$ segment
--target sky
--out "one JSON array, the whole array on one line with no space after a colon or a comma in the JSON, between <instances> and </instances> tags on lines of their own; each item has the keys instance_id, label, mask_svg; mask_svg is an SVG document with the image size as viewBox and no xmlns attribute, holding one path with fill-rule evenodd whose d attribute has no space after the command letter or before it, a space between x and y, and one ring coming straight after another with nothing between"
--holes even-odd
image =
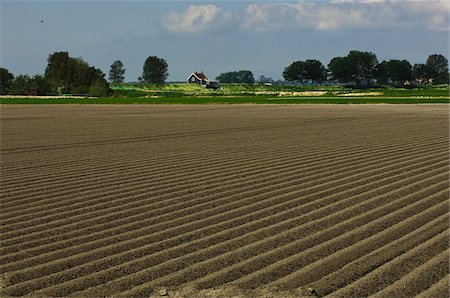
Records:
<instances>
[{"instance_id":1,"label":"sky","mask_svg":"<svg viewBox=\"0 0 450 298\"><path fill-rule=\"evenodd\" d=\"M350 50L370 51L376 54L379 61L393 59L405 59L412 63L424 63L430 54L441 54L449 58L449 28L450 0L382 0L272 1L142 1L92 1L82 0L78 1L0 0L0 65L14 74L44 74L49 54L59 51L67 51L71 57L81 57L91 65L101 69L107 76L111 65L116 59L124 63L126 81L136 81L142 74L142 68L147 56L157 56L167 61L169 74L168 81L184 81L193 71L203 71L211 80L223 72L243 70L251 70L256 78L261 75L281 80L284 68L297 60L316 59L327 65L332 58L347 55Z\"/></svg>"}]
</instances>

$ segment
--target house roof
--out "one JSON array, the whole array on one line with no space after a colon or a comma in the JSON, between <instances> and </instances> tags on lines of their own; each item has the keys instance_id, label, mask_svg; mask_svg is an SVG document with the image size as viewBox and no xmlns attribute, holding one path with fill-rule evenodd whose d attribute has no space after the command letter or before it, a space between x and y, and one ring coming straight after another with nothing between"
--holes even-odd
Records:
<instances>
[{"instance_id":1,"label":"house roof","mask_svg":"<svg viewBox=\"0 0 450 298\"><path fill-rule=\"evenodd\" d=\"M191 76L193 75L199 79L200 80L204 80L209 81L209 79L201 72L195 72L191 74Z\"/></svg>"}]
</instances>

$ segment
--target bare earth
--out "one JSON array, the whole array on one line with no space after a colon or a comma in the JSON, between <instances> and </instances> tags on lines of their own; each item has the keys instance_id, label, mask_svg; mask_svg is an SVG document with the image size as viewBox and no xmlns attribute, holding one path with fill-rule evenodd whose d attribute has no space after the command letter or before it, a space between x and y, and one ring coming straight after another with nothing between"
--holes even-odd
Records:
<instances>
[{"instance_id":1,"label":"bare earth","mask_svg":"<svg viewBox=\"0 0 450 298\"><path fill-rule=\"evenodd\" d=\"M449 297L449 105L314 105L264 106L254 105L166 106L136 105L86 106L6 105L0 107L1 155L1 194L0 296L52 296L253 297L296 297L307 296L362 297L372 295L376 297Z\"/></svg>"}]
</instances>

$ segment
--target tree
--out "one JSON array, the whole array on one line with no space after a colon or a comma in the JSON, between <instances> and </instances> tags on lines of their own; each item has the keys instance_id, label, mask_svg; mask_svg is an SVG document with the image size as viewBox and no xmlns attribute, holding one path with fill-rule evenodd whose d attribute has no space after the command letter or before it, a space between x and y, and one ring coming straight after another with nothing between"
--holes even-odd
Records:
<instances>
[{"instance_id":1,"label":"tree","mask_svg":"<svg viewBox=\"0 0 450 298\"><path fill-rule=\"evenodd\" d=\"M115 60L117 61L114 61L110 68L109 75L109 80L113 83L122 83L124 80L125 69L123 67L123 63L119 60Z\"/></svg>"},{"instance_id":2,"label":"tree","mask_svg":"<svg viewBox=\"0 0 450 298\"><path fill-rule=\"evenodd\" d=\"M303 81L305 73L305 66L303 61L298 61L294 62L285 68L282 75L285 80L290 81L299 81L299 82Z\"/></svg>"},{"instance_id":3,"label":"tree","mask_svg":"<svg viewBox=\"0 0 450 298\"><path fill-rule=\"evenodd\" d=\"M28 75L18 75L13 81L11 87L10 93L17 95L45 95L49 93L51 89L50 85L43 75L36 75L32 77Z\"/></svg>"},{"instance_id":4,"label":"tree","mask_svg":"<svg viewBox=\"0 0 450 298\"><path fill-rule=\"evenodd\" d=\"M222 73L215 79L221 83L237 83L250 84L254 84L255 82L254 76L252 72L248 70L242 70L238 71L235 71Z\"/></svg>"},{"instance_id":5,"label":"tree","mask_svg":"<svg viewBox=\"0 0 450 298\"><path fill-rule=\"evenodd\" d=\"M168 67L167 62L163 59L156 56L149 56L146 60L144 64L143 69L142 78L144 82L158 84L163 84L168 76Z\"/></svg>"},{"instance_id":6,"label":"tree","mask_svg":"<svg viewBox=\"0 0 450 298\"><path fill-rule=\"evenodd\" d=\"M68 52L56 52L49 55L48 60L47 58L48 63L45 72L45 76L50 84L52 91L56 91L60 88L65 88L69 89L69 86L67 86L71 80L70 75L74 72L71 68L70 58Z\"/></svg>"},{"instance_id":7,"label":"tree","mask_svg":"<svg viewBox=\"0 0 450 298\"><path fill-rule=\"evenodd\" d=\"M426 62L426 64L429 76L431 78L435 81L433 82L437 84L449 83L448 78L448 61L443 55L435 54L434 54L429 56Z\"/></svg>"},{"instance_id":8,"label":"tree","mask_svg":"<svg viewBox=\"0 0 450 298\"><path fill-rule=\"evenodd\" d=\"M11 87L12 83L14 79L14 75L11 73L5 68L0 68L0 94L8 94L9 91Z\"/></svg>"},{"instance_id":9,"label":"tree","mask_svg":"<svg viewBox=\"0 0 450 298\"><path fill-rule=\"evenodd\" d=\"M91 88L95 83L96 89L96 94L105 95L109 93L109 85L105 79L105 76L101 70L91 66L81 58L70 58L68 52L56 52L50 55L49 55L47 67L45 71L45 77L49 84L53 93L59 92L77 94L91 94Z\"/></svg>"},{"instance_id":10,"label":"tree","mask_svg":"<svg viewBox=\"0 0 450 298\"><path fill-rule=\"evenodd\" d=\"M240 70L242 71L238 71L237 77L240 82L240 83L249 84L254 84L255 82L254 76L252 72L248 70Z\"/></svg>"},{"instance_id":11,"label":"tree","mask_svg":"<svg viewBox=\"0 0 450 298\"><path fill-rule=\"evenodd\" d=\"M383 61L377 65L374 71L374 77L377 81L378 84L387 84L389 79L388 74L388 63L387 61Z\"/></svg>"},{"instance_id":12,"label":"tree","mask_svg":"<svg viewBox=\"0 0 450 298\"><path fill-rule=\"evenodd\" d=\"M31 90L33 94L38 95L46 95L50 93L51 92L51 88L49 83L43 75L35 75L32 79L30 83L31 85Z\"/></svg>"},{"instance_id":13,"label":"tree","mask_svg":"<svg viewBox=\"0 0 450 298\"><path fill-rule=\"evenodd\" d=\"M304 61L300 61L294 62L283 71L283 76L285 80L292 81L298 81L302 82L306 81L321 82L326 79L326 72L325 68L320 61L316 60L308 60Z\"/></svg>"},{"instance_id":14,"label":"tree","mask_svg":"<svg viewBox=\"0 0 450 298\"><path fill-rule=\"evenodd\" d=\"M32 94L31 85L31 77L28 75L19 75L17 76L16 76L12 83L10 91L11 94L18 95L30 95Z\"/></svg>"},{"instance_id":15,"label":"tree","mask_svg":"<svg viewBox=\"0 0 450 298\"><path fill-rule=\"evenodd\" d=\"M346 83L350 81L352 74L351 76L351 71L349 63L347 57L336 57L332 59L328 65L328 68L330 72L332 79L337 80L341 83Z\"/></svg>"},{"instance_id":16,"label":"tree","mask_svg":"<svg viewBox=\"0 0 450 298\"><path fill-rule=\"evenodd\" d=\"M351 76L351 80L355 82L358 86L362 84L369 85L371 80L373 77L378 61L375 54L370 52L354 51L350 51L347 56L347 60Z\"/></svg>"},{"instance_id":17,"label":"tree","mask_svg":"<svg viewBox=\"0 0 450 298\"><path fill-rule=\"evenodd\" d=\"M221 83L239 83L237 82L236 73L238 72L224 72L226 73L221 73L220 75L216 77L216 80Z\"/></svg>"},{"instance_id":18,"label":"tree","mask_svg":"<svg viewBox=\"0 0 450 298\"><path fill-rule=\"evenodd\" d=\"M412 75L415 79L424 78L428 78L428 74L429 72L427 66L424 64L414 64L412 68Z\"/></svg>"},{"instance_id":19,"label":"tree","mask_svg":"<svg viewBox=\"0 0 450 298\"><path fill-rule=\"evenodd\" d=\"M404 60L391 60L386 63L386 67L387 77L391 80L394 85L398 85L399 84L403 81L409 80L412 76L412 67L410 63L408 61Z\"/></svg>"}]
</instances>

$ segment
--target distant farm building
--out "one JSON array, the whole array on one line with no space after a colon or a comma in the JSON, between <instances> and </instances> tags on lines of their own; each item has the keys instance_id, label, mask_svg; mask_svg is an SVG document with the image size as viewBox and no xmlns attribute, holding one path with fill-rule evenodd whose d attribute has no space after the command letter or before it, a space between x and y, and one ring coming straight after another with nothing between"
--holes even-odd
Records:
<instances>
[{"instance_id":1,"label":"distant farm building","mask_svg":"<svg viewBox=\"0 0 450 298\"><path fill-rule=\"evenodd\" d=\"M187 82L197 84L206 88L216 89L219 88L218 83L210 80L202 73L204 72L194 72L188 77Z\"/></svg>"}]
</instances>

